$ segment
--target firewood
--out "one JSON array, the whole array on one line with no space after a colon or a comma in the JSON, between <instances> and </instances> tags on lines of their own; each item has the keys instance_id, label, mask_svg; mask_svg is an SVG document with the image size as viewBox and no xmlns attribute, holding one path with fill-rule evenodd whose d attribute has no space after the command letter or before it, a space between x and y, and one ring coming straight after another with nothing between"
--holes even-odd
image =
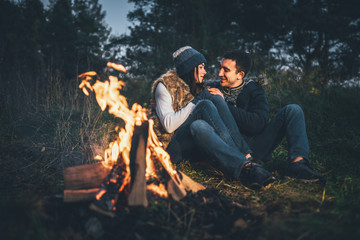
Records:
<instances>
[{"instance_id":1,"label":"firewood","mask_svg":"<svg viewBox=\"0 0 360 240\"><path fill-rule=\"evenodd\" d=\"M186 191L193 191L191 192L195 193L199 191L207 189L203 186L203 185L195 181L191 178L182 172L180 170L179 173L180 173L182 178L181 180L184 186Z\"/></svg>"},{"instance_id":2,"label":"firewood","mask_svg":"<svg viewBox=\"0 0 360 240\"><path fill-rule=\"evenodd\" d=\"M99 188L94 188L92 189L71 190L64 190L64 202L74 202L85 201L89 201L95 198L96 195L99 190Z\"/></svg>"},{"instance_id":3,"label":"firewood","mask_svg":"<svg viewBox=\"0 0 360 240\"><path fill-rule=\"evenodd\" d=\"M167 190L174 200L178 201L185 197L187 193L185 192L187 191L191 191L195 193L202 190L206 189L202 184L198 183L182 172L178 171L178 172L181 176L180 178L178 174L174 176L176 177L171 177L169 181L167 186Z\"/></svg>"},{"instance_id":4,"label":"firewood","mask_svg":"<svg viewBox=\"0 0 360 240\"><path fill-rule=\"evenodd\" d=\"M185 187L180 179L179 175L178 174L174 174L172 177L171 175L167 185L167 190L174 200L179 201L186 196L187 193L186 192Z\"/></svg>"},{"instance_id":5,"label":"firewood","mask_svg":"<svg viewBox=\"0 0 360 240\"><path fill-rule=\"evenodd\" d=\"M71 167L64 169L63 174L64 179L65 189L69 190L86 189L97 188L101 185L105 178L109 173L111 169L105 168L100 162L95 164L89 164Z\"/></svg>"},{"instance_id":6,"label":"firewood","mask_svg":"<svg viewBox=\"0 0 360 240\"><path fill-rule=\"evenodd\" d=\"M134 133L132 141L132 145L130 155L130 162L131 180L130 189L131 187L130 193L128 197L128 206L141 206L148 207L148 202L146 194L146 146L148 134L148 123L143 123L141 127L136 127Z\"/></svg>"}]
</instances>

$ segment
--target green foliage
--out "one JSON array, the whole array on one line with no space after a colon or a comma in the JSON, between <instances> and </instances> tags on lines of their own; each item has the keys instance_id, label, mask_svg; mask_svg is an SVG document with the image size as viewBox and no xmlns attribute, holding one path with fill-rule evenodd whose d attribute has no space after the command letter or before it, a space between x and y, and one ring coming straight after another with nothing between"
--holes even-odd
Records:
<instances>
[{"instance_id":1,"label":"green foliage","mask_svg":"<svg viewBox=\"0 0 360 240\"><path fill-rule=\"evenodd\" d=\"M359 88L348 88L330 87L315 91L313 89L301 90L298 82L292 81L283 81L277 78L266 90L269 97L270 104L274 106L271 109L273 114L281 107L287 104L294 103L301 105L304 111L311 152L310 159L315 167L327 175L328 181L327 192L335 198L339 207L346 206L353 206L358 201L360 196L359 179L360 168L357 163L360 150L360 113L356 110L360 103L360 99L358 95ZM274 159L283 158L284 147L282 144L274 153Z\"/></svg>"},{"instance_id":2,"label":"green foliage","mask_svg":"<svg viewBox=\"0 0 360 240\"><path fill-rule=\"evenodd\" d=\"M115 46L119 45L126 46L126 56L122 58L122 62L128 66L132 66L130 72L140 77L146 76L145 81L151 81L159 76L167 69L172 67L172 52L185 45L190 45L204 53L209 61L209 65L215 64L216 59L227 47L227 42L225 37L226 31L222 31L223 27L229 24L230 17L227 17L227 11L231 9L233 3L223 4L218 8L219 1L214 0L208 1L172 1L132 1L135 5L135 10L129 13L128 19L136 23L131 29L131 35L127 36L121 36L112 40Z\"/></svg>"},{"instance_id":3,"label":"green foliage","mask_svg":"<svg viewBox=\"0 0 360 240\"><path fill-rule=\"evenodd\" d=\"M73 77L74 70L76 66L74 64L76 57L74 54L75 50L76 31L74 23L74 17L72 13L72 5L71 0L58 0L53 3L52 7L49 12L49 23L47 26L47 39L48 47L46 50L46 54L49 58L53 58L53 61L50 66L51 70L51 74L58 72L67 78ZM50 59L47 61L50 63Z\"/></svg>"},{"instance_id":4,"label":"green foliage","mask_svg":"<svg viewBox=\"0 0 360 240\"><path fill-rule=\"evenodd\" d=\"M261 73L272 67L298 68L298 77L302 79L304 84L322 88L330 80L339 81L357 76L359 72L359 56L360 50L359 25L360 13L354 10L357 4L355 0L348 1L332 0L293 1L279 0L265 1L261 0L237 1L231 1L224 4L219 0L197 1L193 0L179 1L154 1L132 0L136 8L128 14L128 19L133 22L129 35L124 35L112 38L110 45L126 54L120 60L131 68L130 72L139 78L148 81L154 80L167 69L172 67L171 53L182 46L189 45L203 52L208 60L210 69L217 65L217 58L229 49L240 48L250 52L253 56L254 62L253 73ZM115 51L113 56L119 52Z\"/></svg>"},{"instance_id":5,"label":"green foliage","mask_svg":"<svg viewBox=\"0 0 360 240\"><path fill-rule=\"evenodd\" d=\"M99 0L92 0L88 1L82 0L75 0L74 3L73 9L75 13L74 16L74 24L76 27L77 33L76 48L78 61L81 63L77 70L81 72L89 70L98 70L102 69L105 63L103 56L103 48L108 38L110 31L104 21L105 15L106 15L98 1Z\"/></svg>"},{"instance_id":6,"label":"green foliage","mask_svg":"<svg viewBox=\"0 0 360 240\"><path fill-rule=\"evenodd\" d=\"M47 100L46 92L55 87L54 82L67 86L81 73L90 70L98 70L103 68L106 62L103 58L103 48L109 36L109 31L104 22L105 13L101 9L97 0L85 1L56 0L50 1L49 8L45 10L41 0L33 0L13 1L5 0L0 2L0 12L1 18L0 29L4 36L0 39L0 79L2 86L0 93L2 102L6 103L1 108L14 112L25 107L33 107L40 104L44 104Z\"/></svg>"}]
</instances>

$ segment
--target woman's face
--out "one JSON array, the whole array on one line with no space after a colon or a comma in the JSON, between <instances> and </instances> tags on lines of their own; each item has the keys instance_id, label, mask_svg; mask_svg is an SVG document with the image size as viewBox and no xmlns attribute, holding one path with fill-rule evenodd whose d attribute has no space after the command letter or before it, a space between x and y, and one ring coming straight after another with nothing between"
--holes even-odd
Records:
<instances>
[{"instance_id":1,"label":"woman's face","mask_svg":"<svg viewBox=\"0 0 360 240\"><path fill-rule=\"evenodd\" d=\"M206 75L207 71L206 73L205 67L205 63L203 63L199 65L195 68L194 75L195 75L194 78L195 78L197 83L202 83L205 75Z\"/></svg>"}]
</instances>

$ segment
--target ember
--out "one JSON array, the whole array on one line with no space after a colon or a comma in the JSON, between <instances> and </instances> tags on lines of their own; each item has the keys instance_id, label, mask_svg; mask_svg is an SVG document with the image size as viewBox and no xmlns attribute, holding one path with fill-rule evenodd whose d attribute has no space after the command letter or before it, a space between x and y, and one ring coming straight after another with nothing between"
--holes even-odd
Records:
<instances>
[{"instance_id":1,"label":"ember","mask_svg":"<svg viewBox=\"0 0 360 240\"><path fill-rule=\"evenodd\" d=\"M179 201L186 196L186 190L195 192L205 189L202 185L195 182L184 174L177 171L172 163L168 154L162 147L153 129L153 121L147 118L148 110L135 102L130 110L126 99L120 92L125 83L114 76L110 75L108 80L102 81L96 72L92 71L78 75L82 80L79 86L88 97L89 92L94 92L97 101L100 107L103 111L108 108L108 112L121 119L126 123L124 128L116 128L118 134L116 140L110 143L103 156L96 156L95 159L101 161L102 167L98 165L87 168L87 175L94 176L99 172L105 172L97 169L108 169L106 178L98 177L103 183L99 187L99 182L90 184L78 184L74 187L64 191L64 200L70 201L77 200L86 200L97 189L95 198L91 208L107 214L113 216L116 209L116 204L119 194L126 195L129 206L148 206L147 191L154 193L160 197L167 198L170 196L175 200ZM71 182L78 181L74 168L64 170L64 176L65 186L74 186ZM126 68L122 65L108 62L107 67L126 73ZM90 192L86 190L87 195L80 197L75 195L80 194L84 194L80 186L84 186L93 187ZM95 78L95 84L91 83Z\"/></svg>"}]
</instances>

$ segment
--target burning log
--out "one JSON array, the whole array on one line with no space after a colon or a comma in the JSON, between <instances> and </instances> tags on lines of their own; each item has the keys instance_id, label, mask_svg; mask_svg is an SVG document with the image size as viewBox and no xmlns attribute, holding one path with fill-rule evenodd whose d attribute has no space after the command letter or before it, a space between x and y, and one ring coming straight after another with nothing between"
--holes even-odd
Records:
<instances>
[{"instance_id":1,"label":"burning log","mask_svg":"<svg viewBox=\"0 0 360 240\"><path fill-rule=\"evenodd\" d=\"M99 188L105 178L109 173L110 169L103 167L102 163L93 164L83 165L66 168L63 172L64 181L65 189L71 190L84 189L95 188Z\"/></svg>"},{"instance_id":2,"label":"burning log","mask_svg":"<svg viewBox=\"0 0 360 240\"><path fill-rule=\"evenodd\" d=\"M128 206L141 206L148 207L148 201L146 195L146 151L147 143L146 139L148 138L148 126L149 128L148 122L144 122L141 126L134 128L134 134L132 139L132 143L130 155L130 173L131 171L130 193L128 197Z\"/></svg>"},{"instance_id":3,"label":"burning log","mask_svg":"<svg viewBox=\"0 0 360 240\"><path fill-rule=\"evenodd\" d=\"M110 169L104 167L100 162L96 164L90 164L71 167L67 168L63 171L64 183L65 187L64 194L64 202L72 202L87 201L95 198L96 194L99 190L99 188L107 175L110 173Z\"/></svg>"},{"instance_id":4,"label":"burning log","mask_svg":"<svg viewBox=\"0 0 360 240\"><path fill-rule=\"evenodd\" d=\"M146 179L145 174L146 166L146 162L145 158L146 154L146 141L148 133L148 125L146 121L143 125L135 127L131 143L130 160L130 192L128 196L128 206L141 206L148 207L148 202L146 196ZM113 217L115 213L119 193L122 191L123 181L125 173L125 169L120 166L123 162L119 161L114 166L101 187L96 196L96 198L90 206L91 209L107 215Z\"/></svg>"}]
</instances>

